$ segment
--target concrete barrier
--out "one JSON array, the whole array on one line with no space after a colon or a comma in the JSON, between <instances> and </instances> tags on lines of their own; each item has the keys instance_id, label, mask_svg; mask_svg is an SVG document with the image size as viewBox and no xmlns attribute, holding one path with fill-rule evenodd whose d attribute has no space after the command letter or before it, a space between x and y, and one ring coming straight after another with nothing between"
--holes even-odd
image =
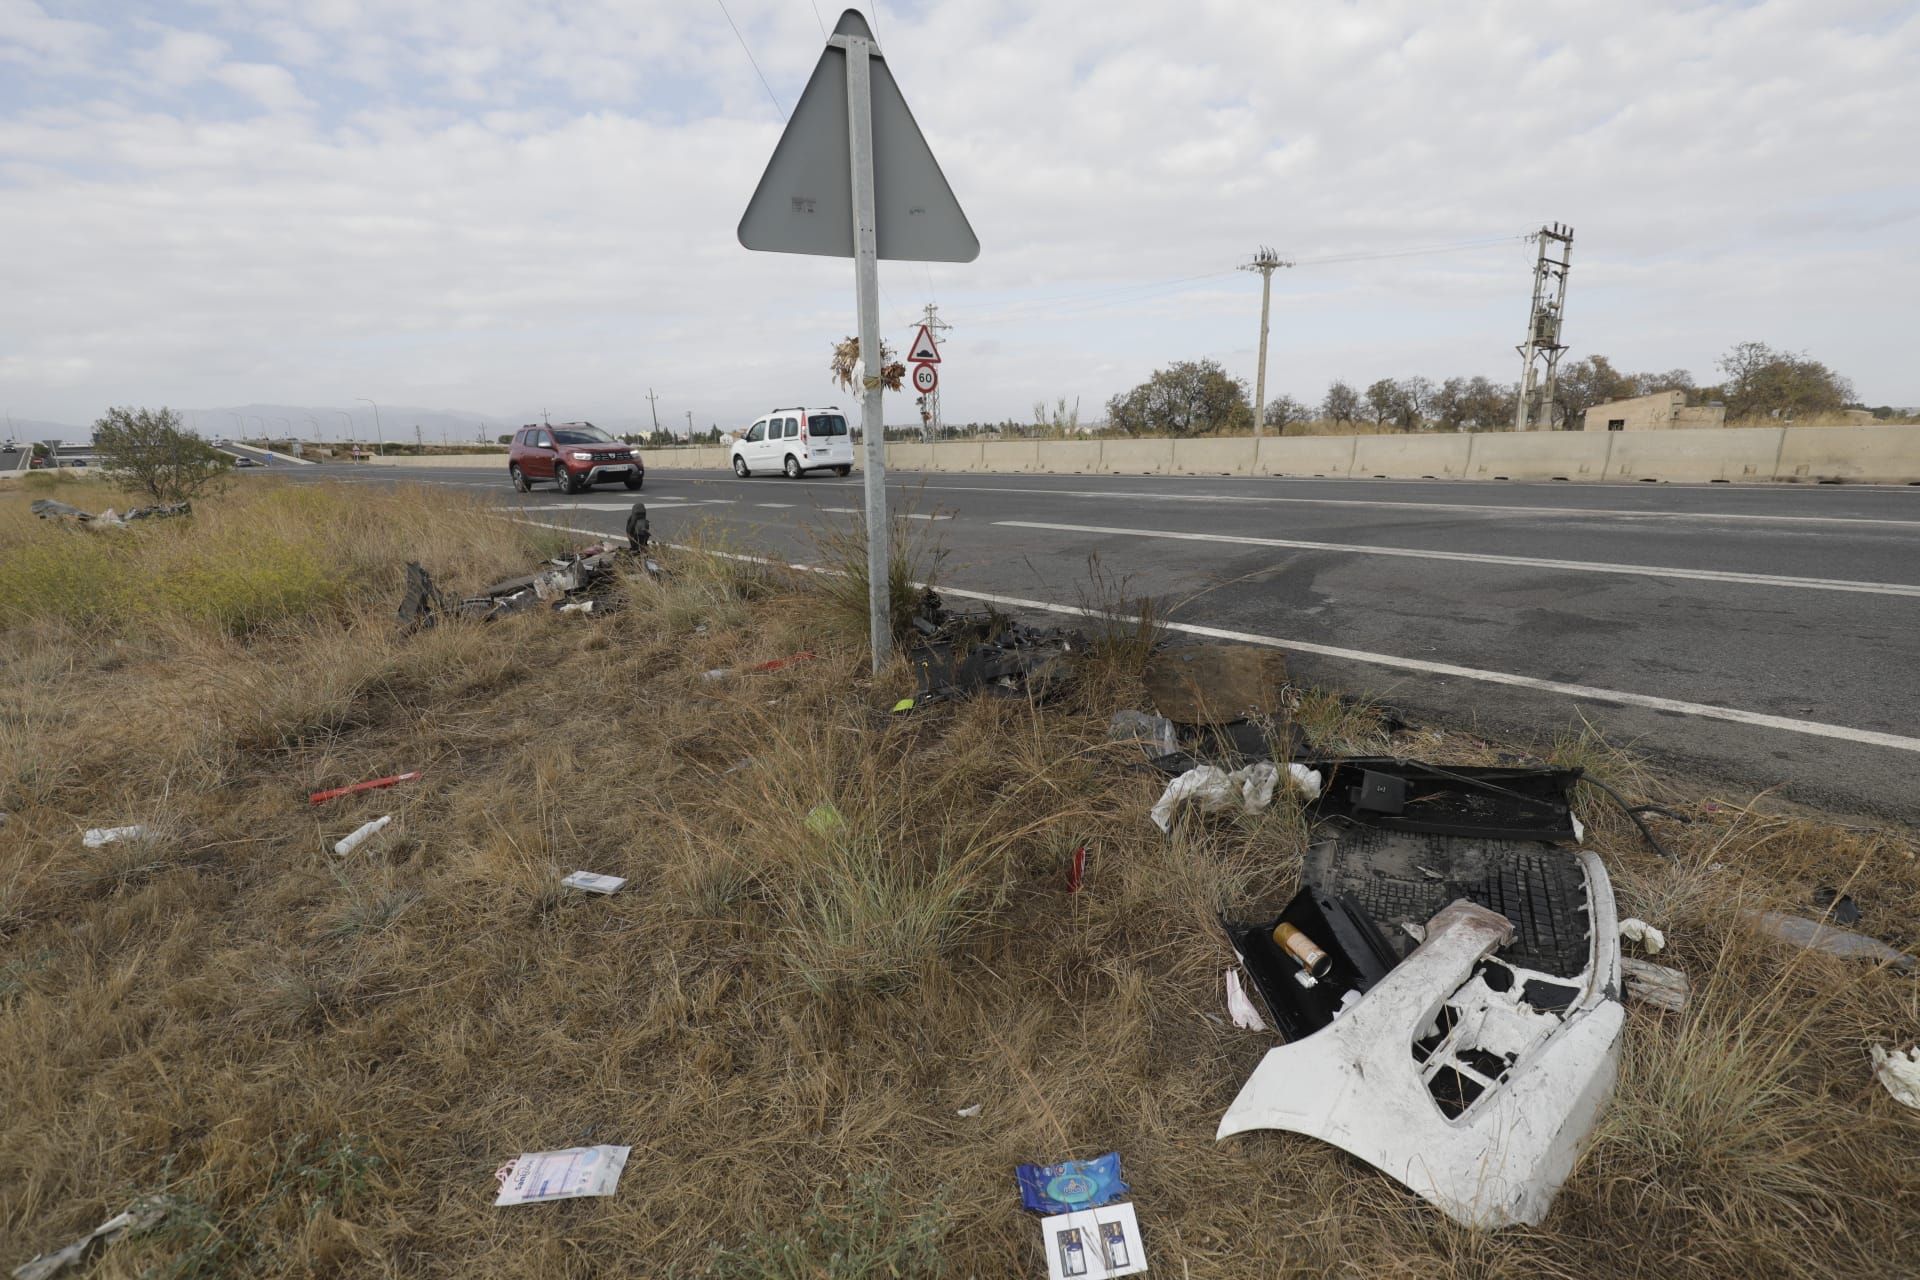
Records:
<instances>
[{"instance_id":1,"label":"concrete barrier","mask_svg":"<svg viewBox=\"0 0 1920 1280\"><path fill-rule=\"evenodd\" d=\"M1038 471L1038 440L1006 440L1002 441L985 441L981 443L981 469L991 472L1020 474Z\"/></svg>"},{"instance_id":2,"label":"concrete barrier","mask_svg":"<svg viewBox=\"0 0 1920 1280\"><path fill-rule=\"evenodd\" d=\"M889 465L905 470L968 473L1252 475L1542 480L1793 481L1920 482L1920 425L1814 428L1731 428L1625 432L1480 433L1359 436L1264 436L1260 438L1017 440L889 444ZM721 445L642 451L648 469L726 471L730 451ZM372 457L363 464L336 462L325 465L507 468L505 453ZM864 451L856 447L856 468Z\"/></svg>"},{"instance_id":3,"label":"concrete barrier","mask_svg":"<svg viewBox=\"0 0 1920 1280\"><path fill-rule=\"evenodd\" d=\"M1174 440L1168 439L1106 439L1102 441L1101 468L1105 474L1166 474L1171 472Z\"/></svg>"},{"instance_id":4,"label":"concrete barrier","mask_svg":"<svg viewBox=\"0 0 1920 1280\"><path fill-rule=\"evenodd\" d=\"M1359 437L1353 436L1262 437L1258 444L1253 473L1259 475L1316 476L1347 476L1351 471Z\"/></svg>"},{"instance_id":5,"label":"concrete barrier","mask_svg":"<svg viewBox=\"0 0 1920 1280\"><path fill-rule=\"evenodd\" d=\"M1544 432L1475 432L1465 437L1468 449L1465 478L1527 480L1598 480L1603 478L1612 437L1624 433Z\"/></svg>"},{"instance_id":6,"label":"concrete barrier","mask_svg":"<svg viewBox=\"0 0 1920 1280\"><path fill-rule=\"evenodd\" d=\"M1103 442L1099 440L1060 440L1038 442L1036 470L1046 474L1096 474L1105 471L1102 462Z\"/></svg>"},{"instance_id":7,"label":"concrete barrier","mask_svg":"<svg viewBox=\"0 0 1920 1280\"><path fill-rule=\"evenodd\" d=\"M1250 436L1242 438L1210 438L1180 439L1172 441L1171 466L1175 474L1198 475L1246 476L1253 474L1257 440Z\"/></svg>"},{"instance_id":8,"label":"concrete barrier","mask_svg":"<svg viewBox=\"0 0 1920 1280\"><path fill-rule=\"evenodd\" d=\"M1355 437L1355 447L1350 474L1356 477L1427 478L1461 478L1465 475L1470 439L1457 433L1430 435L1380 435Z\"/></svg>"},{"instance_id":9,"label":"concrete barrier","mask_svg":"<svg viewBox=\"0 0 1920 1280\"><path fill-rule=\"evenodd\" d=\"M1782 449L1782 428L1712 428L1610 433L1610 450L1603 479L1696 482L1717 480L1736 481L1772 480Z\"/></svg>"},{"instance_id":10,"label":"concrete barrier","mask_svg":"<svg viewBox=\"0 0 1920 1280\"><path fill-rule=\"evenodd\" d=\"M1786 481L1851 480L1861 482L1910 484L1920 480L1920 426L1861 426L1825 428L1785 428L1774 479Z\"/></svg>"},{"instance_id":11,"label":"concrete barrier","mask_svg":"<svg viewBox=\"0 0 1920 1280\"><path fill-rule=\"evenodd\" d=\"M504 475L508 464L508 455L504 452L494 453L409 456L401 455L370 456L357 463L346 460L321 465L336 466L359 466L458 467L498 467Z\"/></svg>"}]
</instances>

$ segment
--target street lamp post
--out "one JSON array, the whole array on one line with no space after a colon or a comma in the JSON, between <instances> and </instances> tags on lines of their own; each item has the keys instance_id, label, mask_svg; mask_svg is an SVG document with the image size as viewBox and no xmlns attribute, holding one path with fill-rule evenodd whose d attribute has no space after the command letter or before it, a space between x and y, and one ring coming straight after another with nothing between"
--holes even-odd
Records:
<instances>
[{"instance_id":1,"label":"street lamp post","mask_svg":"<svg viewBox=\"0 0 1920 1280\"><path fill-rule=\"evenodd\" d=\"M384 435L377 404L372 399L363 397L356 397L356 399L367 403L373 407L376 421L376 455L384 455Z\"/></svg>"},{"instance_id":2,"label":"street lamp post","mask_svg":"<svg viewBox=\"0 0 1920 1280\"><path fill-rule=\"evenodd\" d=\"M347 411L333 410L332 412L340 413L347 421L347 432L342 438L343 444L348 442L355 436L355 424L351 413Z\"/></svg>"}]
</instances>

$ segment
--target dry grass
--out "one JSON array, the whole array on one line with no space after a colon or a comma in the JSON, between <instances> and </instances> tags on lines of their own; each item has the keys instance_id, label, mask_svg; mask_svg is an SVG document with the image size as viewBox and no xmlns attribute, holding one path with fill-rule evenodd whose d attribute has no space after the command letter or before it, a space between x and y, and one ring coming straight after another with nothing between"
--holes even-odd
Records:
<instances>
[{"instance_id":1,"label":"dry grass","mask_svg":"<svg viewBox=\"0 0 1920 1280\"><path fill-rule=\"evenodd\" d=\"M1911 980L1780 949L1751 933L1741 906L1801 907L1816 883L1846 884L1877 934L1911 948L1920 894L1910 843L1675 790L1692 824L1661 821L1675 861L1655 859L1602 798L1582 809L1628 911L1662 924L1697 993L1687 1015L1632 1014L1619 1097L1543 1228L1472 1235L1334 1149L1279 1133L1212 1142L1214 1124L1268 1042L1230 1027L1219 1005L1228 952L1213 912L1282 901L1295 885L1303 836L1286 813L1160 837L1143 816L1161 782L1103 739L1127 663L1108 662L1100 690L1051 708L983 700L906 718L887 715L906 674L868 682L860 642L832 620L816 583L735 561L676 555L674 579L626 583L627 609L596 619L547 615L391 637L401 559L418 556L454 586L518 567L532 551L517 532L433 494L376 509L361 490L237 495L151 542L155 563L186 572L198 546L244 552L240 527L269 527L352 575L246 629L199 611L35 615L0 639L0 1065L0 1266L67 1240L143 1193L175 1197L163 1229L113 1246L94 1276L994 1276L1039 1273L1038 1238L1012 1187L1014 1163L1122 1150L1156 1275L1194 1276L1889 1275L1910 1269L1920 1194L1915 1122L1868 1079L1866 1045L1909 1041L1920 1024ZM612 1198L495 1210L492 1171L518 1152L599 1141L635 1148ZM1309 697L1301 715L1364 743L1388 741L1367 707ZM415 767L423 782L309 808L307 789ZM562 894L556 880L577 867L631 878L611 899ZM367 852L335 860L329 841L381 812L397 821ZM82 850L81 828L145 820L155 840ZM0 513L0 554L57 535ZM819 658L774 673L699 678L804 649ZM1091 849L1086 890L1064 893L1065 859L1083 841ZM1485 755L1494 744L1422 739L1420 751ZM1587 764L1630 770L1574 739ZM842 822L805 821L824 802Z\"/></svg>"}]
</instances>

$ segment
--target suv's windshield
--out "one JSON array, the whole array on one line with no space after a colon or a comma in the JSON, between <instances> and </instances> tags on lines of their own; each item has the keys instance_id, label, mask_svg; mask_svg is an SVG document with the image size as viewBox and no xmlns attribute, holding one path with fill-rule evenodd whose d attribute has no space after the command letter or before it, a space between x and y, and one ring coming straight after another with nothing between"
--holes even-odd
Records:
<instances>
[{"instance_id":1,"label":"suv's windshield","mask_svg":"<svg viewBox=\"0 0 1920 1280\"><path fill-rule=\"evenodd\" d=\"M597 428L589 426L555 426L550 429L557 444L566 445L607 444L615 443L610 436Z\"/></svg>"},{"instance_id":2,"label":"suv's windshield","mask_svg":"<svg viewBox=\"0 0 1920 1280\"><path fill-rule=\"evenodd\" d=\"M843 416L836 414L811 414L807 419L809 435L813 437L822 437L845 436L847 432L847 425Z\"/></svg>"}]
</instances>

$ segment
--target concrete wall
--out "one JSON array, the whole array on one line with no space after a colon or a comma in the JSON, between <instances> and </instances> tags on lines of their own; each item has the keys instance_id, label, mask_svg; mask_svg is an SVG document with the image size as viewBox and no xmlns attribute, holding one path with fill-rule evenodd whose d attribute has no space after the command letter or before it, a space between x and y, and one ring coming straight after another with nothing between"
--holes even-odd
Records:
<instances>
[{"instance_id":1,"label":"concrete wall","mask_svg":"<svg viewBox=\"0 0 1920 1280\"><path fill-rule=\"evenodd\" d=\"M964 441L937 444L897 443L887 446L890 468L954 473L1340 477L1435 478L1595 481L1810 481L1826 479L1887 483L1920 483L1920 425L1809 428L1677 428L1640 432L1493 432L1453 434L1148 440L1144 439ZM722 446L642 451L649 470L725 472L730 455ZM486 467L506 471L504 454L369 458L367 466Z\"/></svg>"}]
</instances>

